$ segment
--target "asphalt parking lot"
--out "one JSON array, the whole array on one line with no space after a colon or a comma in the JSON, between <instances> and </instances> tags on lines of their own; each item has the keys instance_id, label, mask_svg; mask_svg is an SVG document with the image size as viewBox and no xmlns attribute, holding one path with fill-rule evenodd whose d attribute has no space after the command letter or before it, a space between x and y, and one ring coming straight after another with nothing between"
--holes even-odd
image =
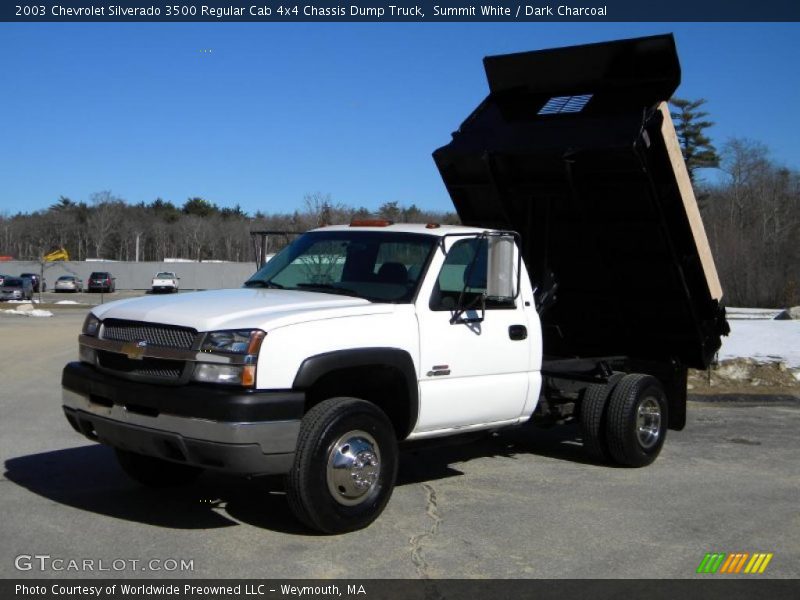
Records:
<instances>
[{"instance_id":1,"label":"asphalt parking lot","mask_svg":"<svg viewBox=\"0 0 800 600\"><path fill-rule=\"evenodd\" d=\"M287 508L279 479L245 480L207 473L193 487L165 492L138 488L117 468L111 451L72 432L60 410L60 369L77 355L76 339L86 308L62 306L49 319L0 314L0 415L0 455L4 468L0 484L4 510L0 525L0 577L109 577L97 569L99 562L126 561L114 577L501 578L691 578L706 552L769 552L775 555L762 577L795 578L800 577L800 402L788 398L750 402L691 402L687 429L670 433L661 456L652 467L635 470L594 465L584 459L576 429L568 427L540 430L526 428L467 444L415 450L404 455L397 487L385 513L368 529L334 538L315 535L296 524ZM94 560L94 571L58 571L51 560ZM18 571L20 555L49 555L44 569L34 560L30 570ZM169 560L191 562L191 569L167 571Z\"/></svg>"}]
</instances>

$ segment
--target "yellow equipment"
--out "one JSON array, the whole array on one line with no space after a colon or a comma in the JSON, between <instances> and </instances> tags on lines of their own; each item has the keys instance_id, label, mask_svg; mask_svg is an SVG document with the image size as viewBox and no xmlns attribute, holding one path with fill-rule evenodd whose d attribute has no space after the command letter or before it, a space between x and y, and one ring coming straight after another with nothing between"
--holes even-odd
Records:
<instances>
[{"instance_id":1,"label":"yellow equipment","mask_svg":"<svg viewBox=\"0 0 800 600\"><path fill-rule=\"evenodd\" d=\"M44 255L43 260L46 262L59 261L57 260L69 261L69 254L64 248L60 248L48 254Z\"/></svg>"}]
</instances>

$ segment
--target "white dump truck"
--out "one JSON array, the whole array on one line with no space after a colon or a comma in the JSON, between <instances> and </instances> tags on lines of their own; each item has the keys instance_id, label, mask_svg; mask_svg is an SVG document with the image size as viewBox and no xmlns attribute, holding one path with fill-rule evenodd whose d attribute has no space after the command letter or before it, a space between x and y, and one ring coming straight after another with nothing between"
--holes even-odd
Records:
<instances>
[{"instance_id":1,"label":"white dump truck","mask_svg":"<svg viewBox=\"0 0 800 600\"><path fill-rule=\"evenodd\" d=\"M656 460L668 431L685 425L687 367L706 368L727 330L719 283L665 101L679 83L679 69L672 36L657 37L486 58L490 93L434 158L464 226L363 220L313 230L298 237L252 276L243 288L121 300L91 309L79 338L79 361L67 364L63 373L63 407L69 423L86 437L114 447L124 471L146 486L186 484L206 468L248 475L285 474L288 501L295 515L311 528L332 534L363 528L377 518L390 499L398 467L398 451L408 442L475 431L494 431L534 421L579 421L583 444L593 459L638 467Z\"/></svg>"}]
</instances>

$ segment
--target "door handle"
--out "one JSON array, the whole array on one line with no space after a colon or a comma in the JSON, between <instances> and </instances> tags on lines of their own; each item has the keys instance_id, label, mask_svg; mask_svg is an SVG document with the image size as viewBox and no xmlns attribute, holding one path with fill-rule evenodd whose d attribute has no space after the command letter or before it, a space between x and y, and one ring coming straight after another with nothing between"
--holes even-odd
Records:
<instances>
[{"instance_id":1,"label":"door handle","mask_svg":"<svg viewBox=\"0 0 800 600\"><path fill-rule=\"evenodd\" d=\"M508 331L510 339L516 341L525 340L527 337L527 328L523 325L510 325Z\"/></svg>"}]
</instances>

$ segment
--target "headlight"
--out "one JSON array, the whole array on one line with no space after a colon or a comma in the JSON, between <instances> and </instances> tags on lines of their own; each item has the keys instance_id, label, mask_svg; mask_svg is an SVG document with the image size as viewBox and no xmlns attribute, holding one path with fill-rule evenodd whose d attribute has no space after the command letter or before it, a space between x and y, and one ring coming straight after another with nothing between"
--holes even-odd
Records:
<instances>
[{"instance_id":1,"label":"headlight","mask_svg":"<svg viewBox=\"0 0 800 600\"><path fill-rule=\"evenodd\" d=\"M226 330L207 333L201 346L201 351L206 352L256 355L259 351L261 343L265 335L264 331L258 330Z\"/></svg>"},{"instance_id":2,"label":"headlight","mask_svg":"<svg viewBox=\"0 0 800 600\"><path fill-rule=\"evenodd\" d=\"M86 335L92 336L96 336L100 326L101 321L91 313L89 313L86 318L83 325L82 329L82 333Z\"/></svg>"}]
</instances>

